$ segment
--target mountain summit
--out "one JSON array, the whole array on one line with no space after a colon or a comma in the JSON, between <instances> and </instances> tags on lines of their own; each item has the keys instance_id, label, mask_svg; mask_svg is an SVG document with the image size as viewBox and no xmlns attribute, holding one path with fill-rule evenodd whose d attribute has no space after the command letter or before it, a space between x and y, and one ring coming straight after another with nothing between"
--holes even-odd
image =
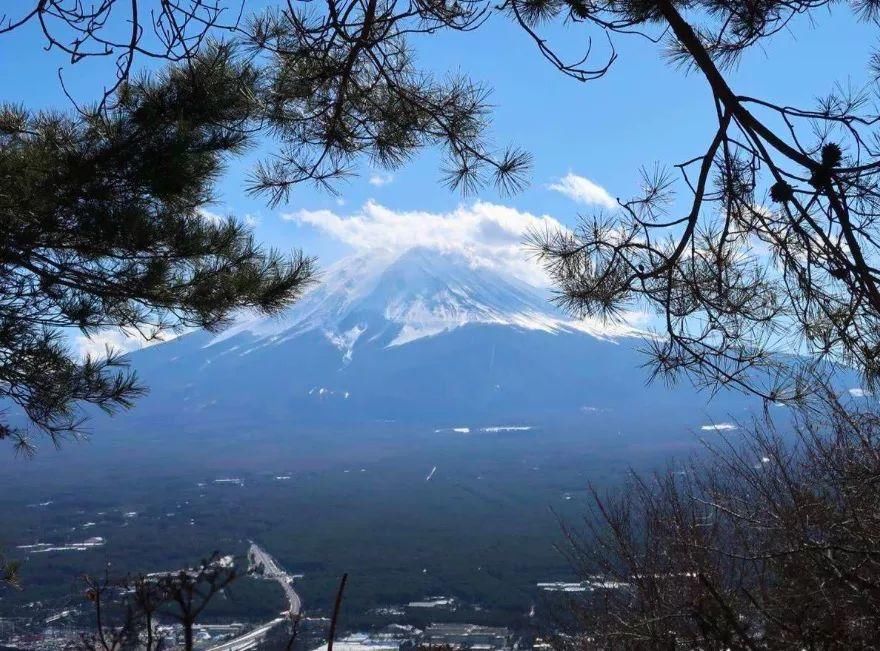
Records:
<instances>
[{"instance_id":1,"label":"mountain summit","mask_svg":"<svg viewBox=\"0 0 880 651\"><path fill-rule=\"evenodd\" d=\"M582 422L585 416L608 426L622 418L655 427L658 410L668 419L693 419L693 404L706 404L691 388L645 387L643 333L625 326L607 326L573 319L552 305L547 292L457 254L417 248L396 256L363 256L346 259L326 271L319 285L280 318L244 318L221 334L196 333L132 354L132 362L153 392L121 421L133 418L143 423L170 422L174 427L225 428L329 427L344 423L362 426L392 423L435 428L514 423Z\"/></svg>"},{"instance_id":2,"label":"mountain summit","mask_svg":"<svg viewBox=\"0 0 880 651\"><path fill-rule=\"evenodd\" d=\"M547 292L469 260L461 253L442 252L425 248L413 248L396 257L359 255L348 258L330 268L317 287L280 318L265 317L242 320L207 344L213 346L242 333L253 335L263 345L275 344L311 331L319 331L350 360L358 342L397 346L469 325L495 325L547 332L578 331L602 338L640 335L638 331L624 326L606 325L571 319L553 305Z\"/></svg>"}]
</instances>

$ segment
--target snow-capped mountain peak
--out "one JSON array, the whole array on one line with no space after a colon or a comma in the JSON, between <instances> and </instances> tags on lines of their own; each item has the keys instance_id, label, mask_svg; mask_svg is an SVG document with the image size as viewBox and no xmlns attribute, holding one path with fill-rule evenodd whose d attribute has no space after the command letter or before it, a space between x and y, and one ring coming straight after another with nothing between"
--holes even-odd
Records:
<instances>
[{"instance_id":1,"label":"snow-capped mountain peak","mask_svg":"<svg viewBox=\"0 0 880 651\"><path fill-rule=\"evenodd\" d=\"M281 317L244 319L209 342L210 346L241 332L248 332L258 338L260 346L283 342L306 332L319 331L341 352L344 361L350 361L359 342L370 341L388 347L399 346L471 324L499 325L547 332L582 331L602 339L641 334L634 329L571 319L552 304L546 291L484 267L477 266L461 253L450 253L424 248L413 248L399 255L363 254L344 259L327 270L320 279L319 285Z\"/></svg>"},{"instance_id":2,"label":"snow-capped mountain peak","mask_svg":"<svg viewBox=\"0 0 880 651\"><path fill-rule=\"evenodd\" d=\"M546 425L552 421L578 424L601 419L605 434L617 428L607 419L620 418L654 426L652 415L670 406L690 419L695 398L692 388L644 387L641 331L575 320L558 310L548 299L548 292L473 261L464 255L415 248L394 256L365 255L344 261L323 273L320 283L280 318L245 318L219 336L198 331L133 355L133 362L153 393L137 411L152 431L161 420L174 432L185 426L201 432L301 431L311 435L376 427L426 427L431 431L452 428ZM735 413L728 400L723 415Z\"/></svg>"}]
</instances>

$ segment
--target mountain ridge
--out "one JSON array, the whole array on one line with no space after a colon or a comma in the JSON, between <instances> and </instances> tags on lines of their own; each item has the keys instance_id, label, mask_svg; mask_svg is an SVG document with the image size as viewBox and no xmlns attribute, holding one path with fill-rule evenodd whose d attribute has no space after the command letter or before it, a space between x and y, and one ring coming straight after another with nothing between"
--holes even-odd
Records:
<instances>
[{"instance_id":1,"label":"mountain ridge","mask_svg":"<svg viewBox=\"0 0 880 651\"><path fill-rule=\"evenodd\" d=\"M441 334L469 324L491 324L552 332L563 330L578 331L600 338L641 337L647 334L629 326L573 319L551 303L549 292L493 270L475 265L462 254L415 247L396 255L358 255L343 260L329 269L321 284L305 296L281 318L261 317L242 318L229 329L211 339L205 346L213 346L242 333L251 333L264 344L278 343L312 330L320 330L343 354L343 359L350 361L356 343L364 336L371 341L380 341L386 346L404 345L422 338Z\"/></svg>"},{"instance_id":2,"label":"mountain ridge","mask_svg":"<svg viewBox=\"0 0 880 651\"><path fill-rule=\"evenodd\" d=\"M572 319L550 302L548 292L483 266L474 265L463 255L416 249L394 256L351 259L326 272L323 282L279 318L247 317L222 333L195 332L131 354L131 364L151 391L132 411L105 423L106 427L169 432L209 431L224 436L261 430L292 431L401 427L432 431L446 428L568 424L611 431L634 429L646 434L706 424L706 399L689 386L646 385L643 332L627 326L610 327ZM712 406L720 421L742 408L743 398L722 391Z\"/></svg>"}]
</instances>

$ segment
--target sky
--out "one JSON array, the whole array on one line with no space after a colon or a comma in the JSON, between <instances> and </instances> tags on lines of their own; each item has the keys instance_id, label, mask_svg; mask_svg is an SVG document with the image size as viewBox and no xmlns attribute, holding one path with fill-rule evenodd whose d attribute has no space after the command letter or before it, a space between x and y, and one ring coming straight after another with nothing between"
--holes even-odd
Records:
<instances>
[{"instance_id":1,"label":"sky","mask_svg":"<svg viewBox=\"0 0 880 651\"><path fill-rule=\"evenodd\" d=\"M231 162L218 187L218 203L209 207L214 214L235 214L253 224L259 240L283 250L297 248L317 258L324 269L348 253L373 246L406 247L414 243L464 251L482 249L501 228L514 240L531 225L572 225L597 209L613 210L617 197L625 199L638 192L639 167L675 163L701 154L713 131L714 111L705 81L696 73L688 73L664 58L662 46L636 36L615 37L618 59L604 78L583 84L562 75L541 57L531 39L508 19L498 15L472 34L440 33L413 41L419 66L436 74L464 73L492 89L493 121L490 137L500 145L511 144L528 150L535 157L529 187L515 196L500 196L490 187L467 199L440 184L440 153L426 149L403 168L390 173L363 164L358 176L337 185L337 196L306 185L295 189L287 203L274 208L245 192L245 178L257 159L255 153ZM728 79L735 91L790 105L813 106L815 98L830 91L835 83L863 83L874 44L873 26L857 22L844 4L832 11L817 9L810 18L802 17L763 46L749 51ZM46 51L34 27L0 37L0 77L4 100L36 108L66 109L70 106L58 81L59 69L72 96L81 101L93 99L108 79L107 65L86 62L73 65L59 51ZM582 25L550 25L543 32L565 52L580 53L589 35ZM602 35L593 33L597 61L606 53ZM533 272L512 260L512 272L527 278ZM248 10L266 2L248 2Z\"/></svg>"}]
</instances>

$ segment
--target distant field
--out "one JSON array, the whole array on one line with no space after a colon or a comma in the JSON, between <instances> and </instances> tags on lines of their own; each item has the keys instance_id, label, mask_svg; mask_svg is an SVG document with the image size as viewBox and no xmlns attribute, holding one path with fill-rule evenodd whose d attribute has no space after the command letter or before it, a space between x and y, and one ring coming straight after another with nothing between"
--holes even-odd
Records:
<instances>
[{"instance_id":1,"label":"distant field","mask_svg":"<svg viewBox=\"0 0 880 651\"><path fill-rule=\"evenodd\" d=\"M25 592L3 597L0 612L39 598L60 603L80 594L77 577L112 564L113 571L154 571L179 567L214 551L244 555L249 538L258 541L291 572L304 574L298 588L307 611L327 610L340 573L350 573L346 610L356 620L375 607L404 605L434 595L459 599L459 612L449 618L515 622L542 598L535 585L539 581L572 579L572 571L554 545L562 543L557 516L573 522L584 513L587 482L602 485L617 481L628 466L646 466L695 443L690 432L668 431L665 436L622 435L586 421L580 424L515 430L495 429L399 431L387 426L364 432L252 432L213 441L208 433L190 435L185 445L164 433L161 449L144 437L108 437L90 444L70 444L59 454L47 450L36 462L11 462L0 481L0 512L4 514L1 545L24 561ZM270 585L248 581L214 613L258 619L274 614L283 604L280 592ZM103 537L105 545L80 551L25 553L17 545L78 543L91 537ZM424 618L444 618L437 609L428 609Z\"/></svg>"}]
</instances>

